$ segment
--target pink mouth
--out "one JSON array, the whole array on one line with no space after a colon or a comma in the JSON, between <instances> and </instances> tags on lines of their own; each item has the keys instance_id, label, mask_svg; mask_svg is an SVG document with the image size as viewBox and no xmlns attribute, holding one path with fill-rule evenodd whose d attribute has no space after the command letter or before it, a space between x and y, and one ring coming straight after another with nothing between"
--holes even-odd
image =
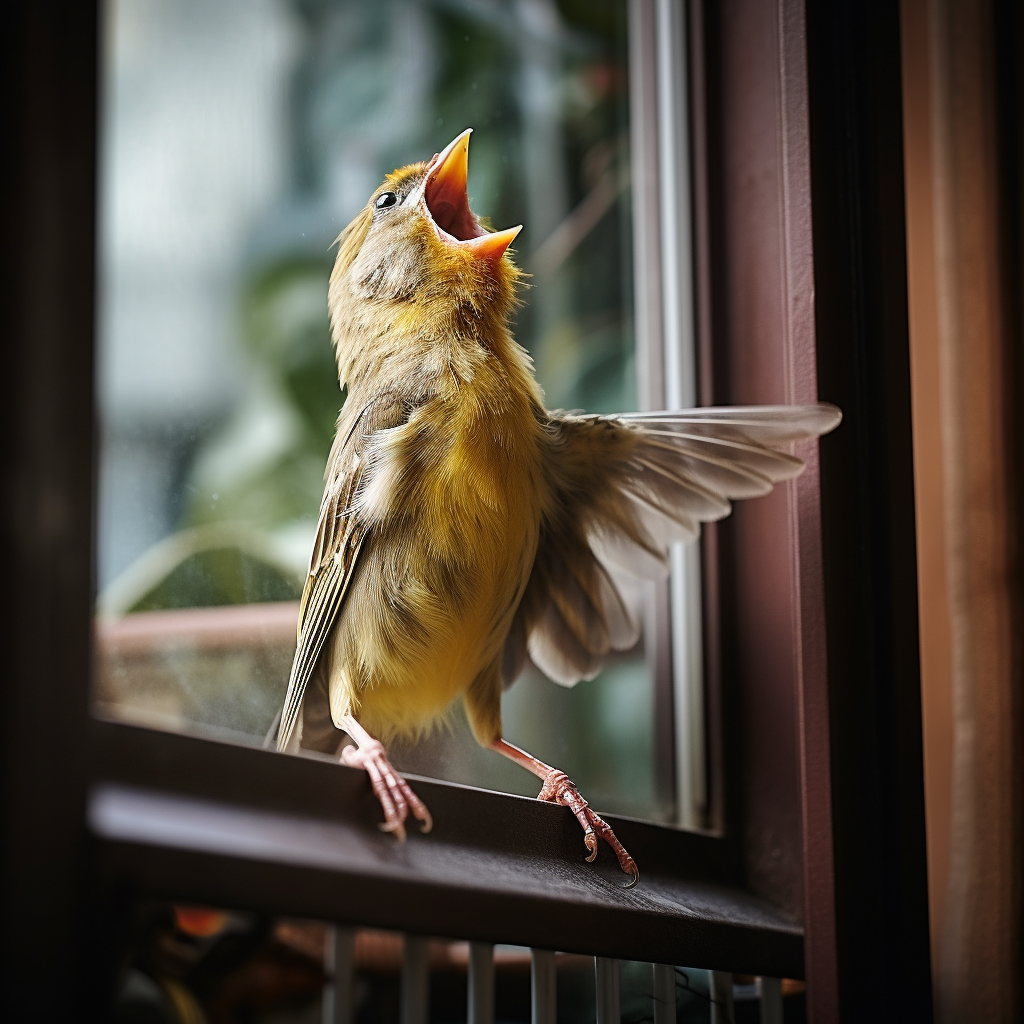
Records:
<instances>
[{"instance_id":1,"label":"pink mouth","mask_svg":"<svg viewBox=\"0 0 1024 1024\"><path fill-rule=\"evenodd\" d=\"M445 165L441 164L430 175L427 181L424 196L427 209L436 227L456 241L465 241L483 236L487 232L479 223L470 208L464 181L460 182L457 174L445 174Z\"/></svg>"},{"instance_id":2,"label":"pink mouth","mask_svg":"<svg viewBox=\"0 0 1024 1024\"><path fill-rule=\"evenodd\" d=\"M447 243L470 251L477 257L497 264L520 230L521 226L498 232L487 231L470 210L466 185L468 170L468 145L470 130L466 130L433 159L424 190L424 203L439 237Z\"/></svg>"}]
</instances>

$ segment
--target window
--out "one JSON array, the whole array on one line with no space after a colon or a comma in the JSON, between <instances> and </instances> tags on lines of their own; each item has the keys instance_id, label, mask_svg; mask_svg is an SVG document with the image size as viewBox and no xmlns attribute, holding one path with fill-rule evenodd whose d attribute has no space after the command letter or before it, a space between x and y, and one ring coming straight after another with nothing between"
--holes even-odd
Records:
<instances>
[{"instance_id":1,"label":"window","mask_svg":"<svg viewBox=\"0 0 1024 1024\"><path fill-rule=\"evenodd\" d=\"M579 841L557 808L439 782L420 782L444 832L411 839L400 858L380 856L361 775L341 767L89 716L93 478L93 339L98 13L93 5L27 5L15 12L2 42L13 187L4 193L9 271L2 281L10 333L3 355L5 578L9 594L3 724L4 988L21 1018L72 1019L106 976L119 905L141 894L440 934L788 976L807 970L811 1014L845 1020L891 1005L894 1020L926 1017L928 981L917 680L898 83L896 12L854 3L705 5L695 0L688 8L692 94L696 341L701 399L738 402L823 396L839 403L847 418L797 487L745 508L707 537L704 563L706 660L711 804L722 808L723 836L700 835L617 817L613 823L645 872L642 892L625 896L577 863ZM638 0L632 10L653 18L654 4Z\"/></svg>"},{"instance_id":2,"label":"window","mask_svg":"<svg viewBox=\"0 0 1024 1024\"><path fill-rule=\"evenodd\" d=\"M258 745L280 706L294 642L294 625L323 486L323 472L340 401L327 317L326 291L335 238L391 168L428 156L471 125L470 189L475 209L497 225L523 223L517 258L530 276L514 330L531 353L550 408L629 412L643 402L654 408L695 405L692 296L680 283L691 279L685 36L679 7L663 4L656 77L629 29L626 4L374 4L345 0L310 6L288 1L191 5L167 1L106 7L99 235L99 350L100 456L97 711L113 719ZM671 596L627 577L622 585L636 617L651 620L636 650L614 657L597 679L566 691L530 670L502 700L507 737L566 771L601 809L697 828L707 823L698 551L679 547ZM390 750L400 769L529 796L537 792L534 777L476 745L457 706L449 730ZM636 167L657 183L657 200L633 183Z\"/></svg>"}]
</instances>

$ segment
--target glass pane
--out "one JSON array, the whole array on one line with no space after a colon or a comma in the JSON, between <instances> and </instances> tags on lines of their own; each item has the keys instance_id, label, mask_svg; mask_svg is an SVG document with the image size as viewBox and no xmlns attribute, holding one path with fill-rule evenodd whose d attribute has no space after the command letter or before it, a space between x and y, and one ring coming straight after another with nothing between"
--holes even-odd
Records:
<instances>
[{"instance_id":1,"label":"glass pane","mask_svg":"<svg viewBox=\"0 0 1024 1024\"><path fill-rule=\"evenodd\" d=\"M113 718L260 744L281 704L293 648L297 608L322 492L324 467L340 402L326 313L333 240L392 168L432 155L466 127L472 127L469 188L473 210L498 227L522 223L516 259L530 275L514 330L532 355L549 407L609 411L635 409L626 15L625 3L528 0L453 3L368 0L110 0L107 5L101 216L100 406L102 423L96 712ZM656 805L652 764L652 686L640 647L612 661L597 680L564 690L531 670L503 698L506 738L567 771L596 807L668 820L672 809ZM447 726L425 741L392 748L398 767L477 785L534 795L538 781L504 759L475 747L458 707Z\"/></svg>"}]
</instances>

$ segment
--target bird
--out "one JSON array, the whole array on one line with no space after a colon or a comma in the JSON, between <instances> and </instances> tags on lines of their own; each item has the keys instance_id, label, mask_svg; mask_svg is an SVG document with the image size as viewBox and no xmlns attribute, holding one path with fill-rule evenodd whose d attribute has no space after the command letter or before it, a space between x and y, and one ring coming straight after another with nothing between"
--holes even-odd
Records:
<instances>
[{"instance_id":1,"label":"bird","mask_svg":"<svg viewBox=\"0 0 1024 1024\"><path fill-rule=\"evenodd\" d=\"M596 676L609 652L631 648L641 632L616 583L621 573L655 577L668 573L670 543L696 539L702 524L728 515L732 499L755 497L802 472L804 464L784 447L834 429L842 415L834 405L730 407L612 415L547 410L528 352L515 341L510 326L523 277L509 250L522 226L492 231L471 211L467 192L469 128L431 159L394 170L340 235L327 294L339 384L345 393L325 473L325 487L299 611L297 645L275 734L279 752L324 751L365 770L385 816L381 827L404 840L410 815L429 832L431 813L388 759L385 745L397 737L422 737L460 696L476 742L511 759L540 778L539 799L566 806L580 823L589 862L607 842L632 887L640 875L635 861L565 773L508 742L502 730L501 697L530 661L557 684L570 685Z\"/></svg>"}]
</instances>

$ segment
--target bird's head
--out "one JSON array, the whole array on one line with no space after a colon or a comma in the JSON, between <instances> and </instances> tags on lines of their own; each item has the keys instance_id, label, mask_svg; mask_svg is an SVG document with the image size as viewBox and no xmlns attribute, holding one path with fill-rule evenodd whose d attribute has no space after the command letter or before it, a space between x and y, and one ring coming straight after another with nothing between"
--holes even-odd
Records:
<instances>
[{"instance_id":1,"label":"bird's head","mask_svg":"<svg viewBox=\"0 0 1024 1024\"><path fill-rule=\"evenodd\" d=\"M431 160L402 167L388 175L359 214L338 237L339 249L330 284L330 307L336 342L341 346L355 331L365 340L383 326L406 333L420 325L433 334L448 327L455 332L485 320L504 325L515 301L515 285L520 275L507 251L522 226L500 231L488 231L470 209L467 191L468 151L471 129L467 129Z\"/></svg>"}]
</instances>

